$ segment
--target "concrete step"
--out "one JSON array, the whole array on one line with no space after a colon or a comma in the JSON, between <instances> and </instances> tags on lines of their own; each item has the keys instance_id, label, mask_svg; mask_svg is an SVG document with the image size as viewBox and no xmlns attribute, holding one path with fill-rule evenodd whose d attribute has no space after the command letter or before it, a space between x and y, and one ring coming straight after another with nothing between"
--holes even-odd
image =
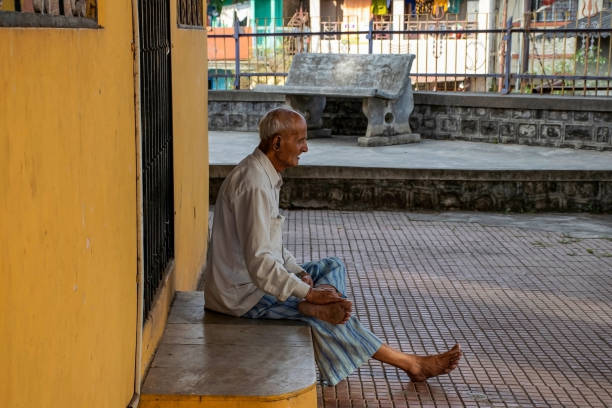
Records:
<instances>
[{"instance_id":1,"label":"concrete step","mask_svg":"<svg viewBox=\"0 0 612 408\"><path fill-rule=\"evenodd\" d=\"M296 208L351 210L410 210L516 212L581 212L610 213L612 209L612 153L510 144L499 144L425 139L421 143L371 148L364 148L356 146L356 137L335 137L308 141L309 151L300 157L300 166L284 171L280 200L281 208ZM228 132L210 131L210 202L214 203L221 183L230 170L255 148L260 141L256 132Z\"/></svg>"},{"instance_id":2,"label":"concrete step","mask_svg":"<svg viewBox=\"0 0 612 408\"><path fill-rule=\"evenodd\" d=\"M390 168L301 165L283 172L283 185L280 195L280 207L287 208L325 209L360 211L369 210L424 210L447 211L532 212L579 212L608 213L612 211L612 170L495 170ZM211 205L215 203L221 184L235 165L210 165L209 196Z\"/></svg>"},{"instance_id":3,"label":"concrete step","mask_svg":"<svg viewBox=\"0 0 612 408\"><path fill-rule=\"evenodd\" d=\"M244 319L231 317L204 310L203 292L177 292L164 334L142 388L140 407L147 408L237 407L296 408L316 407L316 373L310 328L300 322Z\"/></svg>"}]
</instances>

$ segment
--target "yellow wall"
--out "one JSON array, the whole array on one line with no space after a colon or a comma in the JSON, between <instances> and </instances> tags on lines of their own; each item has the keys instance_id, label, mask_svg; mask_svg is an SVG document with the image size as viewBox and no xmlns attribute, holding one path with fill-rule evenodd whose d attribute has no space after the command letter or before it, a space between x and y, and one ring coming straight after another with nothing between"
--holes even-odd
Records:
<instances>
[{"instance_id":1,"label":"yellow wall","mask_svg":"<svg viewBox=\"0 0 612 408\"><path fill-rule=\"evenodd\" d=\"M137 203L134 92L132 43L133 39L131 2L99 2L98 21L103 29L32 29L0 28L0 206L0 407L125 407L133 395L137 323ZM175 290L194 290L205 260L208 222L208 166L206 36L203 30L177 29L176 2L171 0L175 209L175 266L159 299L143 332L143 370L147 366L165 325L167 310Z\"/></svg>"},{"instance_id":2,"label":"yellow wall","mask_svg":"<svg viewBox=\"0 0 612 408\"><path fill-rule=\"evenodd\" d=\"M104 29L28 29L0 28L0 379L0 407L24 407L125 407L132 396L135 360L137 243L133 62L131 50L132 32L132 11L130 1L99 1L99 22Z\"/></svg>"},{"instance_id":3,"label":"yellow wall","mask_svg":"<svg viewBox=\"0 0 612 408\"><path fill-rule=\"evenodd\" d=\"M177 290L194 290L206 255L208 219L208 186L207 83L206 30L178 29L176 23L176 1L171 1L172 40L173 102L175 204L176 216L175 221L176 235L175 239L176 269L175 285Z\"/></svg>"},{"instance_id":4,"label":"yellow wall","mask_svg":"<svg viewBox=\"0 0 612 408\"><path fill-rule=\"evenodd\" d=\"M3 0L5 1L1 1L0 10L9 11L14 11L15 7L14 0Z\"/></svg>"}]
</instances>

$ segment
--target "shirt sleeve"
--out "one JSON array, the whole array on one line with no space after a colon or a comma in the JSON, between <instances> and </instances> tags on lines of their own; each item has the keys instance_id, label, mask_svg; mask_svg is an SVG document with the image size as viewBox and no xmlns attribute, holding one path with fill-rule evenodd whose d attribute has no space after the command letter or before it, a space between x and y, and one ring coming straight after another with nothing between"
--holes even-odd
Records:
<instances>
[{"instance_id":1,"label":"shirt sleeve","mask_svg":"<svg viewBox=\"0 0 612 408\"><path fill-rule=\"evenodd\" d=\"M283 246L283 252L284 266L289 272L294 274L298 274L305 271L297 262L295 258L292 253Z\"/></svg>"},{"instance_id":2,"label":"shirt sleeve","mask_svg":"<svg viewBox=\"0 0 612 408\"><path fill-rule=\"evenodd\" d=\"M233 207L237 227L237 234L248 271L253 282L258 288L282 301L293 295L299 298L305 298L311 288L308 284L300 280L296 275L289 273L284 265L277 261L273 254L272 244L270 240L270 228L272 209L264 191L260 188L252 187L237 193Z\"/></svg>"}]
</instances>

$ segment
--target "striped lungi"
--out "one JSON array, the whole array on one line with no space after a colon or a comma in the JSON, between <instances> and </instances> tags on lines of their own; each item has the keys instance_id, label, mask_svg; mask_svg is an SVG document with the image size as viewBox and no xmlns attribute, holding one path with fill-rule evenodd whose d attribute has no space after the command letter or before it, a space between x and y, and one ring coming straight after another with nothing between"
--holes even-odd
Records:
<instances>
[{"instance_id":1,"label":"striped lungi","mask_svg":"<svg viewBox=\"0 0 612 408\"><path fill-rule=\"evenodd\" d=\"M327 385L335 385L346 377L371 357L382 346L382 341L370 331L361 325L358 319L352 315L345 324L334 325L315 318L302 315L298 310L298 305L301 300L295 297L290 297L284 302L280 302L273 296L265 294L260 301L242 317L252 318L275 319L288 319L305 321L311 327L316 361L322 382ZM302 265L303 269L310 274L315 286L326 284L333 286L346 298L346 270L342 261L334 257L330 257L317 262L310 262Z\"/></svg>"}]
</instances>

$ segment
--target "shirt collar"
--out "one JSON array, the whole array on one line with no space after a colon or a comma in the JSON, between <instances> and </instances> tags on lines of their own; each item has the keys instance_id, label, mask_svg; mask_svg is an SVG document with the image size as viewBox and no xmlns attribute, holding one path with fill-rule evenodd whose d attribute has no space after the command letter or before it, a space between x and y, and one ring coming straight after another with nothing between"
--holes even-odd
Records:
<instances>
[{"instance_id":1,"label":"shirt collar","mask_svg":"<svg viewBox=\"0 0 612 408\"><path fill-rule=\"evenodd\" d=\"M255 158L261 165L264 169L269 179L272 186L279 189L282 185L282 178L279 172L277 172L267 155L262 152L259 148L255 148L253 155Z\"/></svg>"}]
</instances>

